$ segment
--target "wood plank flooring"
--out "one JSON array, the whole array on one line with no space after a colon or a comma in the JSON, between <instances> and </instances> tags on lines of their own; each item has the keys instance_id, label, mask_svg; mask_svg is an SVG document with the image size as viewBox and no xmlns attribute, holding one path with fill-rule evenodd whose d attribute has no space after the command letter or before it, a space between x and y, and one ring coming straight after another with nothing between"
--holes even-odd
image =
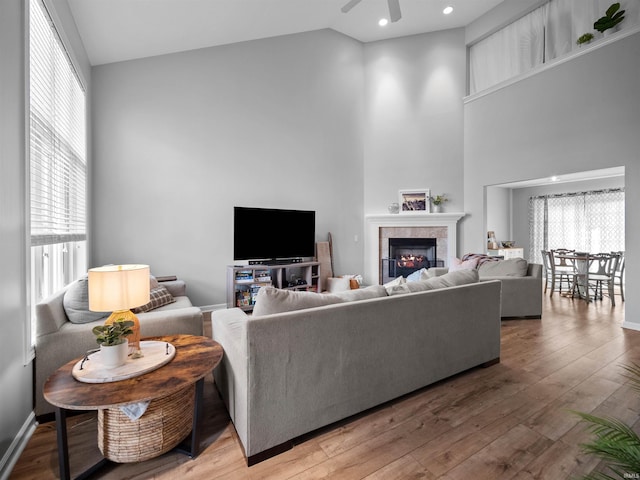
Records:
<instances>
[{"instance_id":1,"label":"wood plank flooring","mask_svg":"<svg viewBox=\"0 0 640 480\"><path fill-rule=\"evenodd\" d=\"M441 479L446 480L481 479L562 479L603 468L596 459L581 454L578 444L589 437L570 410L578 410L616 417L635 425L640 415L640 396L630 388L622 374L621 363L640 362L640 332L622 329L624 302L612 307L608 299L587 305L584 301L545 295L543 320L503 320L501 364L472 370L306 436L293 449L250 468L246 466L237 436L210 377L206 381L202 451L195 461L175 452L145 462L113 466L100 476L106 479L275 479ZM52 479L58 476L55 423L40 424L14 469L10 479ZM69 431L72 472L79 472L98 460L95 413L72 417Z\"/></svg>"}]
</instances>

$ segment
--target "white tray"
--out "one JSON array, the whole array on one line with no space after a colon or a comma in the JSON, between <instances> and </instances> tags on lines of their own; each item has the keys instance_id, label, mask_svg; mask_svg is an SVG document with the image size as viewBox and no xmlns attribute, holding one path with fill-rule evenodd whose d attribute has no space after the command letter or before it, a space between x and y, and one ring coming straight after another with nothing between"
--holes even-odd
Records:
<instances>
[{"instance_id":1,"label":"white tray","mask_svg":"<svg viewBox=\"0 0 640 480\"><path fill-rule=\"evenodd\" d=\"M135 377L149 372L161 367L169 362L174 358L176 351L175 347L171 343L159 341L141 341L140 346L143 356L139 358L132 359L130 355L125 364L121 366L113 368L106 368L102 365L101 358L101 352L97 351L88 355L76 363L72 370L73 377L79 381L87 383L105 383L123 380Z\"/></svg>"}]
</instances>

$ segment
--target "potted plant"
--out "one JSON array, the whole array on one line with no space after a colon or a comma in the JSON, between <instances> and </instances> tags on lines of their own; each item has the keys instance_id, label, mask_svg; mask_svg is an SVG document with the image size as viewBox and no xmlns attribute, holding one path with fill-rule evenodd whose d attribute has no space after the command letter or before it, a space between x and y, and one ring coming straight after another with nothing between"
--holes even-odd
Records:
<instances>
[{"instance_id":1,"label":"potted plant","mask_svg":"<svg viewBox=\"0 0 640 480\"><path fill-rule=\"evenodd\" d=\"M604 16L597 20L594 24L594 29L602 33L617 26L624 18L625 10L620 10L620 3L613 3L606 11Z\"/></svg>"},{"instance_id":2,"label":"potted plant","mask_svg":"<svg viewBox=\"0 0 640 480\"><path fill-rule=\"evenodd\" d=\"M96 335L96 341L100 347L102 364L107 368L113 368L125 364L128 354L128 341L126 337L133 333L132 327L134 326L134 322L129 320L116 320L114 323L95 326L92 330L93 334Z\"/></svg>"},{"instance_id":3,"label":"potted plant","mask_svg":"<svg viewBox=\"0 0 640 480\"><path fill-rule=\"evenodd\" d=\"M580 46L581 45L587 43L588 43L594 38L593 34L589 32L582 35L577 39L576 44Z\"/></svg>"},{"instance_id":4,"label":"potted plant","mask_svg":"<svg viewBox=\"0 0 640 480\"><path fill-rule=\"evenodd\" d=\"M438 194L440 195L432 196L430 197L431 203L432 203L434 207L433 211L435 212L433 213L440 213L442 210L442 204L448 200L445 195L446 194Z\"/></svg>"}]
</instances>

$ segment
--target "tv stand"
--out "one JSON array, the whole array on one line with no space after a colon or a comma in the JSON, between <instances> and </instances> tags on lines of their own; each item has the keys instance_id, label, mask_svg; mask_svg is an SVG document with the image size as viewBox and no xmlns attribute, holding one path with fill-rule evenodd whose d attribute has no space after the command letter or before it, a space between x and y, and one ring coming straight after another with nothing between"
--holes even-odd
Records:
<instances>
[{"instance_id":1,"label":"tv stand","mask_svg":"<svg viewBox=\"0 0 640 480\"><path fill-rule=\"evenodd\" d=\"M303 259L300 257L295 258L278 259L260 260L251 260L247 263L250 265L286 265L303 263Z\"/></svg>"},{"instance_id":2,"label":"tv stand","mask_svg":"<svg viewBox=\"0 0 640 480\"><path fill-rule=\"evenodd\" d=\"M272 286L283 289L313 291L318 293L322 292L320 273L320 262L313 261L307 262L289 259L281 262L264 264L260 263L251 263L247 266L227 265L227 308L237 307L247 311L253 310L257 293L262 286ZM292 286L288 286L293 276L305 282L299 284L295 282Z\"/></svg>"}]
</instances>

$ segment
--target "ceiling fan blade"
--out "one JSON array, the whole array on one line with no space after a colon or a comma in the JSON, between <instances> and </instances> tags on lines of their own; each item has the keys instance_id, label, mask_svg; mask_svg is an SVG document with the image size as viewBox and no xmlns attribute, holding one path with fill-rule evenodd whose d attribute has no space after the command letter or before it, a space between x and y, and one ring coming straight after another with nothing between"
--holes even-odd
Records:
<instances>
[{"instance_id":1,"label":"ceiling fan blade","mask_svg":"<svg viewBox=\"0 0 640 480\"><path fill-rule=\"evenodd\" d=\"M359 3L360 3L361 0L351 0L341 8L341 10L343 13L347 13L348 12Z\"/></svg>"},{"instance_id":2,"label":"ceiling fan blade","mask_svg":"<svg viewBox=\"0 0 640 480\"><path fill-rule=\"evenodd\" d=\"M388 4L390 17L390 21L393 22L400 20L401 16L401 12L400 7L399 0L388 0Z\"/></svg>"}]
</instances>

